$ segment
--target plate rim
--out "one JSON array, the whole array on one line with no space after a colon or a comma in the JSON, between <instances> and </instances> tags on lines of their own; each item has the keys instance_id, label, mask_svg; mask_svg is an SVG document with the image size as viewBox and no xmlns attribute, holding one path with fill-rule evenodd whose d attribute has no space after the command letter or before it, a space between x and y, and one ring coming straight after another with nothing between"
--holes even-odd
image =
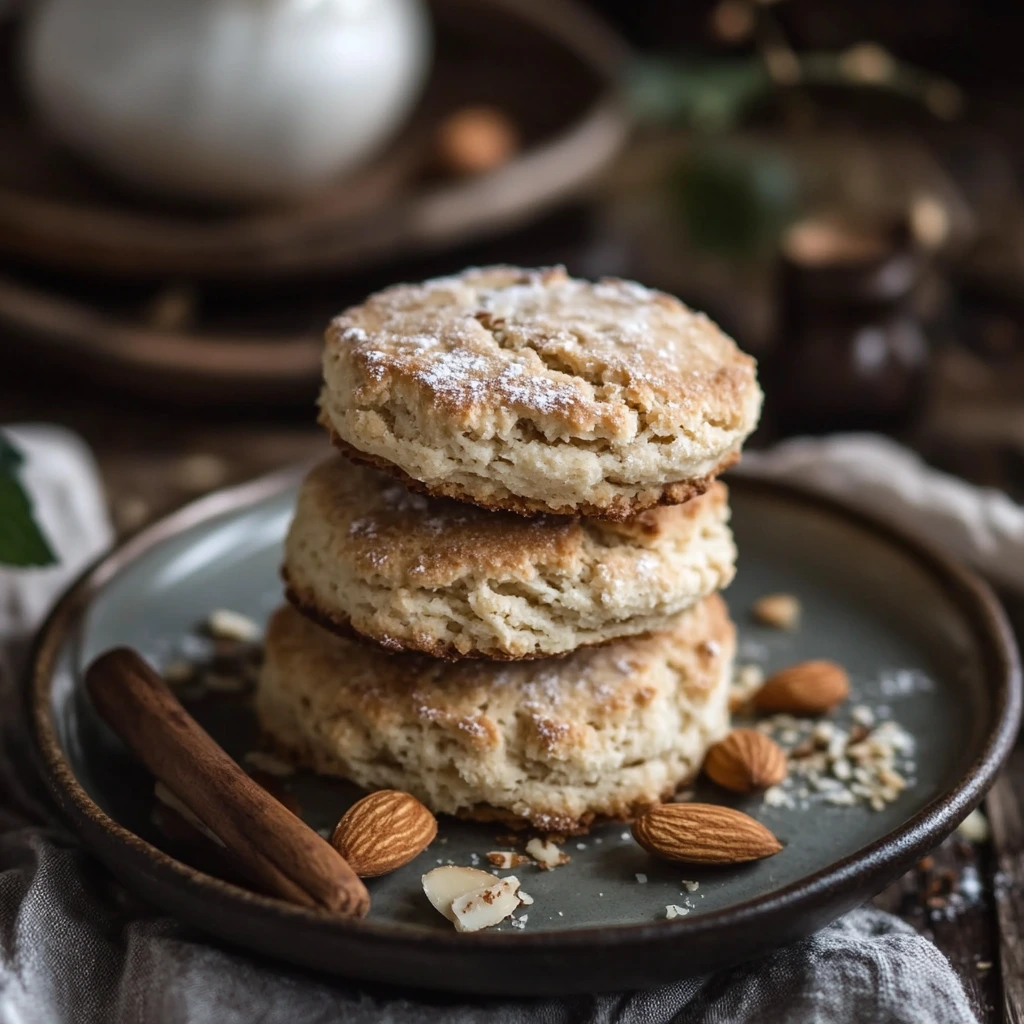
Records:
<instances>
[{"instance_id":1,"label":"plate rim","mask_svg":"<svg viewBox=\"0 0 1024 1024\"><path fill-rule=\"evenodd\" d=\"M889 878L943 840L983 798L1012 747L1021 718L1021 670L1016 642L1006 615L989 584L936 545L882 519L800 485L744 475L729 477L729 486L745 492L759 491L812 507L863 529L904 552L948 585L945 589L970 628L993 688L991 715L977 754L962 776L895 829L824 867L780 889L726 907L671 922L661 920L532 932L481 932L469 934L421 929L407 924L346 919L255 893L214 877L173 858L109 817L86 792L64 753L50 708L53 660L97 593L123 568L149 550L188 529L275 498L297 484L310 464L305 463L202 497L135 533L101 556L67 588L36 635L21 683L31 749L47 788L87 849L109 865L108 854L94 838L93 829L100 829L124 857L153 872L158 884L191 888L216 903L227 899L232 908L260 915L264 922L284 919L312 930L347 935L390 951L421 948L425 937L442 953L474 952L633 949L698 941L749 925L778 923L785 931L785 915L801 914L813 919L816 901L826 892L853 888L858 880ZM470 989L438 980L437 988L484 992L495 988ZM516 992L555 991L551 986L531 990L519 977Z\"/></svg>"}]
</instances>

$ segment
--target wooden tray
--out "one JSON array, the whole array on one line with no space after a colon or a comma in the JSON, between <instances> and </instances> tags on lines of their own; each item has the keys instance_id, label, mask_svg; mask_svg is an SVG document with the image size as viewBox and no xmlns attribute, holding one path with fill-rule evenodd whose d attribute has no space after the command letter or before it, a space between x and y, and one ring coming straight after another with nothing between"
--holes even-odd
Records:
<instances>
[{"instance_id":1,"label":"wooden tray","mask_svg":"<svg viewBox=\"0 0 1024 1024\"><path fill-rule=\"evenodd\" d=\"M118 189L90 172L40 134L14 84L14 31L7 31L0 54L0 253L51 267L129 277L247 278L346 269L459 243L520 223L574 191L608 161L622 143L627 123L612 86L624 52L615 36L573 0L430 0L436 39L435 69L416 112L393 146L364 169L294 206L222 212L171 207ZM466 180L431 180L427 171L434 128L448 112L479 102L507 111L522 133L523 147L518 156L494 172Z\"/></svg>"}]
</instances>

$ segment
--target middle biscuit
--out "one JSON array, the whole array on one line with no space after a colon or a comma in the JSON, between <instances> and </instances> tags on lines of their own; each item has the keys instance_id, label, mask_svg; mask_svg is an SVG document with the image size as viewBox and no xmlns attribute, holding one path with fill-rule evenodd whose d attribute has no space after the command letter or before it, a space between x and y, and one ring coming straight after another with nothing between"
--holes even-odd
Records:
<instances>
[{"instance_id":1,"label":"middle biscuit","mask_svg":"<svg viewBox=\"0 0 1024 1024\"><path fill-rule=\"evenodd\" d=\"M284 573L291 602L320 624L341 633L357 632L392 650L414 650L449 659L472 657L515 660L563 654L584 646L667 628L678 613L728 584L734 574L735 550L728 524L727 489L718 482L704 495L683 504L651 509L624 523L550 516L529 519L409 492L385 475L335 458L316 467L304 481L285 547Z\"/></svg>"}]
</instances>

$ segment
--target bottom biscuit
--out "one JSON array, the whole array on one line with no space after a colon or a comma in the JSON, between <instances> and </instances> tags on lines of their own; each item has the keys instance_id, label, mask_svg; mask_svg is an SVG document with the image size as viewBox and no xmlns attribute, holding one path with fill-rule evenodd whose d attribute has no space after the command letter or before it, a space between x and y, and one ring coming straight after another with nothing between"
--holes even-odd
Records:
<instances>
[{"instance_id":1,"label":"bottom biscuit","mask_svg":"<svg viewBox=\"0 0 1024 1024\"><path fill-rule=\"evenodd\" d=\"M667 796L697 773L707 748L728 730L727 700L736 636L722 599L715 595L680 616L673 630L575 652L565 657L518 663L464 662L447 664L425 656L388 653L326 632L290 607L279 609L270 620L256 706L263 730L282 752L314 771L347 778L366 788L398 788L414 794L436 813L529 826L545 833L580 834L601 820L626 820Z\"/></svg>"}]
</instances>

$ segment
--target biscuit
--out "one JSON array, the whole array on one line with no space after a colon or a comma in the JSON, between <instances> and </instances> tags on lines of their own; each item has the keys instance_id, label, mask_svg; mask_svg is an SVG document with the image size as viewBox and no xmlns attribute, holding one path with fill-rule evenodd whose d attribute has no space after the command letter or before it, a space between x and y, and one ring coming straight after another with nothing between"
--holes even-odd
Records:
<instances>
[{"instance_id":1,"label":"biscuit","mask_svg":"<svg viewBox=\"0 0 1024 1024\"><path fill-rule=\"evenodd\" d=\"M353 630L392 650L414 650L445 658L523 659L562 654L577 648L670 627L678 613L731 582L736 552L728 525L727 490L719 481L704 495L685 504L647 510L625 523L557 516L521 517L409 492L386 476L336 457L314 469L303 483L285 547L284 573L290 600L321 625L343 633Z\"/></svg>"},{"instance_id":2,"label":"biscuit","mask_svg":"<svg viewBox=\"0 0 1024 1024\"><path fill-rule=\"evenodd\" d=\"M752 360L706 317L669 296L631 282L609 279L595 283L569 278L562 267L540 271L493 267L382 291L335 319L327 330L320 418L337 445L348 455L391 472L410 485L429 493L527 515L546 513L625 519L650 506L682 502L704 491L717 474L737 459L743 442L757 424L762 398Z\"/></svg>"},{"instance_id":3,"label":"biscuit","mask_svg":"<svg viewBox=\"0 0 1024 1024\"><path fill-rule=\"evenodd\" d=\"M409 791L437 813L530 826L544 832L581 833L596 821L629 819L696 775L708 746L728 729L727 697L736 635L721 597L714 595L680 616L672 631L579 651L564 658L518 663L474 662L447 663L421 655L388 653L326 632L287 605L271 617L255 704L262 727L281 753L317 772L345 777L366 788L394 788Z\"/></svg>"}]
</instances>

